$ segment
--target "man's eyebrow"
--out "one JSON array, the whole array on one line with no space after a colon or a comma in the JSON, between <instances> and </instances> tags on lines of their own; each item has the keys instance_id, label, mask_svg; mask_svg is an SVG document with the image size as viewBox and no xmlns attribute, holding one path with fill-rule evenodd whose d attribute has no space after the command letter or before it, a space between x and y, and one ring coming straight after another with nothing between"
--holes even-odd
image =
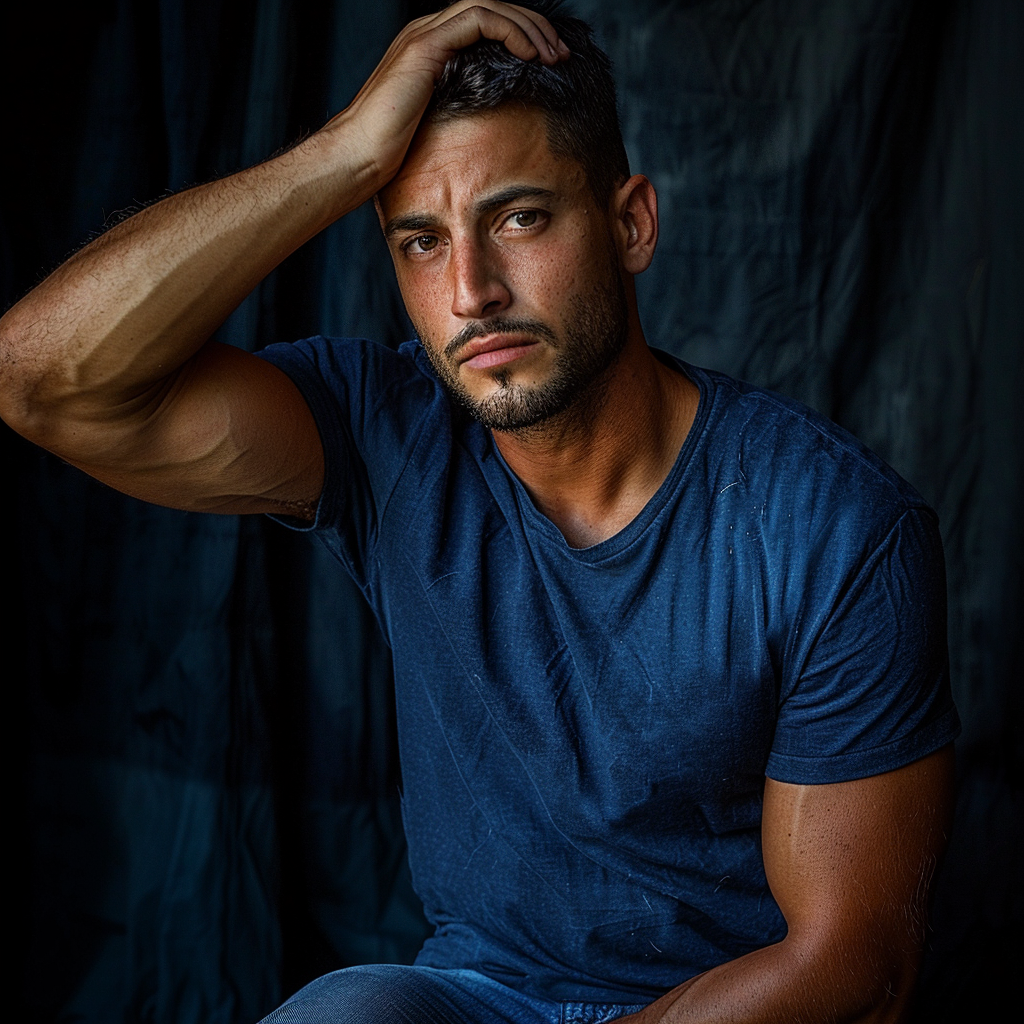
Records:
<instances>
[{"instance_id":1,"label":"man's eyebrow","mask_svg":"<svg viewBox=\"0 0 1024 1024\"><path fill-rule=\"evenodd\" d=\"M473 213L479 217L510 203L525 199L545 200L549 201L556 198L556 193L543 187L523 184L509 186L482 198L473 204ZM386 238L401 232L428 230L437 226L436 218L428 214L416 212L397 216L389 220L383 228Z\"/></svg>"},{"instance_id":2,"label":"man's eyebrow","mask_svg":"<svg viewBox=\"0 0 1024 1024\"><path fill-rule=\"evenodd\" d=\"M511 185L479 200L474 205L474 212L478 215L486 214L509 203L524 199L552 200L556 197L556 193L548 189L537 186L522 184L524 185Z\"/></svg>"},{"instance_id":3,"label":"man's eyebrow","mask_svg":"<svg viewBox=\"0 0 1024 1024\"><path fill-rule=\"evenodd\" d=\"M394 234L406 231L426 230L435 226L435 219L426 214L420 213L413 213L395 217L388 221L384 229L385 236L389 237Z\"/></svg>"}]
</instances>

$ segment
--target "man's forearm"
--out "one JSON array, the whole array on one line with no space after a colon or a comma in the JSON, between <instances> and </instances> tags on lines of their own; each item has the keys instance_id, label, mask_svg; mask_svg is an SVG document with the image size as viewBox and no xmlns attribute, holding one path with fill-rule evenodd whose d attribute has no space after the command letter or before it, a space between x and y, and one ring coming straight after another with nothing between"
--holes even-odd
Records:
<instances>
[{"instance_id":1,"label":"man's forearm","mask_svg":"<svg viewBox=\"0 0 1024 1024\"><path fill-rule=\"evenodd\" d=\"M75 420L130 411L167 380L192 356L247 293L298 246L374 193L376 185L372 166L348 144L344 115L284 155L232 176L172 196L136 214L85 247L6 314L0 323L0 415L32 439L73 459Z\"/></svg>"}]
</instances>

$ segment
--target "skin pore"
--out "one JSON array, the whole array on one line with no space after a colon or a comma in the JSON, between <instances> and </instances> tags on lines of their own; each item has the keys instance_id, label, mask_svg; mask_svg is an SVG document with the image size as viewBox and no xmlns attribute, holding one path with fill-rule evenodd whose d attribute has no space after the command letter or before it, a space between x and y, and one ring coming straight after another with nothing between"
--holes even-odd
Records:
<instances>
[{"instance_id":1,"label":"skin pore","mask_svg":"<svg viewBox=\"0 0 1024 1024\"><path fill-rule=\"evenodd\" d=\"M648 266L657 238L656 202L649 181L638 174L619 185L604 207L594 197L580 165L551 151L543 111L509 107L420 127L399 173L378 196L378 209L409 315L440 377L454 396L491 430L500 451L543 512L554 521L572 547L590 546L617 533L638 514L667 476L692 423L697 407L697 390L687 378L654 358L642 335L632 278Z\"/></svg>"}]
</instances>

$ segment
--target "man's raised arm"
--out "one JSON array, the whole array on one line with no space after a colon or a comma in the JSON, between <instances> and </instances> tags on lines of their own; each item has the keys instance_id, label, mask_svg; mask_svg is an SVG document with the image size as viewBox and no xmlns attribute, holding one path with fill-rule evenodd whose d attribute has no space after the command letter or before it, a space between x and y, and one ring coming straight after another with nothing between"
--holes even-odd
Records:
<instances>
[{"instance_id":1,"label":"man's raised arm","mask_svg":"<svg viewBox=\"0 0 1024 1024\"><path fill-rule=\"evenodd\" d=\"M455 51L484 37L501 41L518 57L552 63L568 53L541 16L492 0L463 2L407 25L348 108L294 149L251 169L167 198L121 223L73 256L0 319L0 416L19 433L108 484L145 500L187 509L226 512L284 511L310 519L322 485L323 455L313 418L296 388L280 370L239 350L209 342L210 335L253 287L296 248L379 190L398 170L444 64Z\"/></svg>"}]
</instances>

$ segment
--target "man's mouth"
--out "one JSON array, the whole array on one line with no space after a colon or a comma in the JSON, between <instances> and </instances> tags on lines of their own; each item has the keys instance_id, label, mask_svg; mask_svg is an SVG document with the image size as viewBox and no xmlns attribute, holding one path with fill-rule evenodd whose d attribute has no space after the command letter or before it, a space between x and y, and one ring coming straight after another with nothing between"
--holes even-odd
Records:
<instances>
[{"instance_id":1,"label":"man's mouth","mask_svg":"<svg viewBox=\"0 0 1024 1024\"><path fill-rule=\"evenodd\" d=\"M486 335L467 342L460 348L457 359L460 365L476 369L489 369L516 360L529 352L539 344L538 339L518 334L499 333Z\"/></svg>"},{"instance_id":2,"label":"man's mouth","mask_svg":"<svg viewBox=\"0 0 1024 1024\"><path fill-rule=\"evenodd\" d=\"M557 345L555 333L548 325L538 319L509 316L499 316L488 320L469 323L448 342L444 350L445 359L459 366L467 366L473 369L487 369L513 361L529 353L544 339Z\"/></svg>"}]
</instances>

